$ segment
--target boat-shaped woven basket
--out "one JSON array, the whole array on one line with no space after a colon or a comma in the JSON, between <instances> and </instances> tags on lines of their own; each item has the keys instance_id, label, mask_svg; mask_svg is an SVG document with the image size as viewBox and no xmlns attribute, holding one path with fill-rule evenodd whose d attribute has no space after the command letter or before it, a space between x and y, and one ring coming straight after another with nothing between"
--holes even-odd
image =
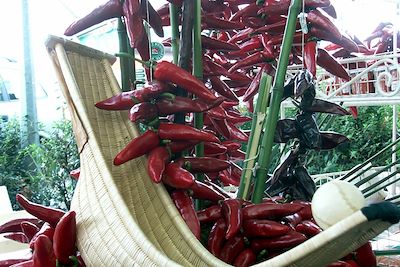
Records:
<instances>
[{"instance_id":1,"label":"boat-shaped woven basket","mask_svg":"<svg viewBox=\"0 0 400 267\"><path fill-rule=\"evenodd\" d=\"M146 157L142 157L119 166L113 166L113 158L128 142L138 134L136 127L129 120L126 112L98 110L93 104L120 92L120 88L111 68L111 64L116 60L113 56L58 37L50 36L46 44L60 83L72 117L74 131L80 152L81 172L74 196L71 209L77 212L78 240L78 247L87 266L229 266L209 253L191 233L175 207L163 185L154 183L150 180L146 171ZM313 238L282 254L255 266L281 267L286 266L312 267L325 266L349 253L389 227L390 223L379 220L369 221L361 212L357 212Z\"/></svg>"}]
</instances>

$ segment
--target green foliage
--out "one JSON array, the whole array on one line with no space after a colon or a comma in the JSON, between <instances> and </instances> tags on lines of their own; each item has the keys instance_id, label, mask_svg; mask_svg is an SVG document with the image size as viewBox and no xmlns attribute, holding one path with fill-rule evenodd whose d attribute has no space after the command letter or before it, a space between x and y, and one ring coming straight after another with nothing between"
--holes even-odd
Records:
<instances>
[{"instance_id":1,"label":"green foliage","mask_svg":"<svg viewBox=\"0 0 400 267\"><path fill-rule=\"evenodd\" d=\"M50 131L46 133L46 137L41 137L40 145L31 145L25 148L20 148L20 131L19 122L14 120L1 124L0 143L0 185L6 185L13 205L14 210L20 208L15 202L15 194L22 193L34 202L63 209L69 209L72 196L76 183L69 175L69 172L79 167L79 159L74 137L72 131L71 123L68 121L60 121L55 123Z\"/></svg>"}]
</instances>

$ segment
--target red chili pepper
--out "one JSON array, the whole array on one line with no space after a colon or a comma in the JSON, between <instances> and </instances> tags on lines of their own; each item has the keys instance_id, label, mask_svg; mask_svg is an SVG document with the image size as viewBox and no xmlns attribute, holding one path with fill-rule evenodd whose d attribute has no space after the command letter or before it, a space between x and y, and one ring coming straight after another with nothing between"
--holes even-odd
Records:
<instances>
[{"instance_id":1,"label":"red chili pepper","mask_svg":"<svg viewBox=\"0 0 400 267\"><path fill-rule=\"evenodd\" d=\"M159 15L160 16L162 17L170 14L169 5L170 4L166 3L160 7L156 10Z\"/></svg>"},{"instance_id":2,"label":"red chili pepper","mask_svg":"<svg viewBox=\"0 0 400 267\"><path fill-rule=\"evenodd\" d=\"M256 262L256 258L257 256L250 248L243 250L236 258L234 261L233 265L236 267L248 267Z\"/></svg>"},{"instance_id":3,"label":"red chili pepper","mask_svg":"<svg viewBox=\"0 0 400 267\"><path fill-rule=\"evenodd\" d=\"M21 228L23 233L25 234L30 242L35 235L35 234L39 232L39 230L40 230L38 226L28 221L23 221L25 222L21 222Z\"/></svg>"},{"instance_id":4,"label":"red chili pepper","mask_svg":"<svg viewBox=\"0 0 400 267\"><path fill-rule=\"evenodd\" d=\"M307 237L303 234L299 233L295 231L291 231L281 236L268 238L261 239L263 238L252 239L251 244L251 248L256 252L260 251L263 249L275 249L273 250L291 248L307 240Z\"/></svg>"},{"instance_id":5,"label":"red chili pepper","mask_svg":"<svg viewBox=\"0 0 400 267\"><path fill-rule=\"evenodd\" d=\"M197 173L201 172L203 173L212 172L216 172L221 171L230 167L230 162L223 160L217 159L210 157L182 157L175 161L175 162L179 164L186 169L187 169L192 172Z\"/></svg>"},{"instance_id":6,"label":"red chili pepper","mask_svg":"<svg viewBox=\"0 0 400 267\"><path fill-rule=\"evenodd\" d=\"M204 223L215 222L219 219L222 218L221 206L219 205L215 205L208 207L208 208L197 211L197 215L200 222L200 223Z\"/></svg>"},{"instance_id":7,"label":"red chili pepper","mask_svg":"<svg viewBox=\"0 0 400 267\"><path fill-rule=\"evenodd\" d=\"M223 145L217 143L205 142L204 145L204 155L207 156L214 156L222 154L226 152L228 148Z\"/></svg>"},{"instance_id":8,"label":"red chili pepper","mask_svg":"<svg viewBox=\"0 0 400 267\"><path fill-rule=\"evenodd\" d=\"M252 54L240 60L231 67L228 71L231 72L235 71L235 70L243 68L265 62L274 60L275 58L276 57L269 52L265 50L261 51L259 51Z\"/></svg>"},{"instance_id":9,"label":"red chili pepper","mask_svg":"<svg viewBox=\"0 0 400 267\"><path fill-rule=\"evenodd\" d=\"M99 23L106 20L113 18L121 17L123 14L121 0L110 0L104 4L99 6L92 11L87 15L80 19L74 22L65 30L64 35L71 36L86 29Z\"/></svg>"},{"instance_id":10,"label":"red chili pepper","mask_svg":"<svg viewBox=\"0 0 400 267\"><path fill-rule=\"evenodd\" d=\"M133 107L133 105L137 103L150 101L158 96L162 93L166 92L170 89L168 86L158 83L154 83L139 89L133 90L126 92L122 92L119 94L111 97L107 99L96 103L95 106L98 108L108 110L128 110Z\"/></svg>"},{"instance_id":11,"label":"red chili pepper","mask_svg":"<svg viewBox=\"0 0 400 267\"><path fill-rule=\"evenodd\" d=\"M228 115L227 118L228 121L235 125L240 125L244 123L252 120L252 118L247 116L243 116L234 111L230 110L228 110L226 111Z\"/></svg>"},{"instance_id":12,"label":"red chili pepper","mask_svg":"<svg viewBox=\"0 0 400 267\"><path fill-rule=\"evenodd\" d=\"M39 227L41 227L43 223L44 222L36 218L19 218L17 219L13 219L9 221L4 223L5 224L0 225L0 233L13 232L18 232L22 231L21 224L23 222L30 222L34 224Z\"/></svg>"},{"instance_id":13,"label":"red chili pepper","mask_svg":"<svg viewBox=\"0 0 400 267\"><path fill-rule=\"evenodd\" d=\"M165 169L165 165L170 161L171 157L170 153L166 147L160 146L153 149L152 149L148 155L147 166L148 173L153 182L157 183L161 182L161 179Z\"/></svg>"},{"instance_id":14,"label":"red chili pepper","mask_svg":"<svg viewBox=\"0 0 400 267\"><path fill-rule=\"evenodd\" d=\"M243 101L247 101L251 98L254 97L255 94L258 93L259 86L261 78L263 72L265 72L267 68L269 68L270 65L266 63L267 64L263 64L258 72L250 84L244 96L243 97Z\"/></svg>"},{"instance_id":15,"label":"red chili pepper","mask_svg":"<svg viewBox=\"0 0 400 267\"><path fill-rule=\"evenodd\" d=\"M317 59L317 64L325 69L332 74L347 81L349 81L351 78L344 67L334 58L325 50L321 48L318 48Z\"/></svg>"},{"instance_id":16,"label":"red chili pepper","mask_svg":"<svg viewBox=\"0 0 400 267\"><path fill-rule=\"evenodd\" d=\"M286 216L282 218L282 221L286 223L291 227L294 229L303 219L299 213L298 211L297 213L296 213L289 215Z\"/></svg>"},{"instance_id":17,"label":"red chili pepper","mask_svg":"<svg viewBox=\"0 0 400 267\"><path fill-rule=\"evenodd\" d=\"M251 38L250 36L254 31L254 29L250 28L246 28L244 29L239 31L234 35L232 36L230 40L227 41L230 43L236 43L247 40Z\"/></svg>"},{"instance_id":18,"label":"red chili pepper","mask_svg":"<svg viewBox=\"0 0 400 267\"><path fill-rule=\"evenodd\" d=\"M129 143L124 147L124 149L119 152L114 159L114 165L120 165L128 161L149 153L151 150L159 146L160 141L158 136L155 132L151 130L147 130L146 132L139 136L135 138Z\"/></svg>"},{"instance_id":19,"label":"red chili pepper","mask_svg":"<svg viewBox=\"0 0 400 267\"><path fill-rule=\"evenodd\" d=\"M54 227L65 213L64 211L44 206L44 205L37 204L30 201L27 198L20 194L17 194L16 197L17 202L29 213L34 216L46 222L47 222Z\"/></svg>"},{"instance_id":20,"label":"red chili pepper","mask_svg":"<svg viewBox=\"0 0 400 267\"><path fill-rule=\"evenodd\" d=\"M246 27L245 26L242 22L238 21L230 21L223 19L217 18L216 16L210 15L202 15L202 21L205 25L205 29L227 30L238 30L243 29Z\"/></svg>"},{"instance_id":21,"label":"red chili pepper","mask_svg":"<svg viewBox=\"0 0 400 267\"><path fill-rule=\"evenodd\" d=\"M200 141L173 141L166 144L167 149L169 149L170 150L172 154L178 153L183 151L186 150L193 148L196 144L200 143Z\"/></svg>"},{"instance_id":22,"label":"red chili pepper","mask_svg":"<svg viewBox=\"0 0 400 267\"><path fill-rule=\"evenodd\" d=\"M215 224L213 226L210 232L208 239L207 248L214 256L219 257L223 246L224 245L226 240L225 237L226 229L227 227L225 222L222 218L218 220L217 220Z\"/></svg>"},{"instance_id":23,"label":"red chili pepper","mask_svg":"<svg viewBox=\"0 0 400 267\"><path fill-rule=\"evenodd\" d=\"M209 79L211 83L213 91L214 90L219 94L225 97L230 100L234 101L238 101L238 97L236 95L228 86L225 82L220 79L220 77L215 76L209 78Z\"/></svg>"},{"instance_id":24,"label":"red chili pepper","mask_svg":"<svg viewBox=\"0 0 400 267\"><path fill-rule=\"evenodd\" d=\"M218 185L211 181L204 180L204 183L210 186L215 190L217 191L226 198L231 198L231 195L229 194L222 188Z\"/></svg>"},{"instance_id":25,"label":"red chili pepper","mask_svg":"<svg viewBox=\"0 0 400 267\"><path fill-rule=\"evenodd\" d=\"M304 56L303 63L306 69L309 70L313 77L316 77L316 66L317 46L317 42L315 41L307 41L304 47Z\"/></svg>"},{"instance_id":26,"label":"red chili pepper","mask_svg":"<svg viewBox=\"0 0 400 267\"><path fill-rule=\"evenodd\" d=\"M68 211L60 220L55 229L53 240L53 245L54 253L58 261L63 264L68 264L70 261L69 257L75 255L76 251L76 215L75 211Z\"/></svg>"},{"instance_id":27,"label":"red chili pepper","mask_svg":"<svg viewBox=\"0 0 400 267\"><path fill-rule=\"evenodd\" d=\"M143 26L142 19L140 12L140 5L139 0L125 0L122 4L123 12L125 19L126 28L128 35L131 47L137 49L139 42L141 42L144 35L146 34ZM147 59L142 59L145 60Z\"/></svg>"},{"instance_id":28,"label":"red chili pepper","mask_svg":"<svg viewBox=\"0 0 400 267\"><path fill-rule=\"evenodd\" d=\"M236 235L226 241L226 242L222 248L220 254L220 259L229 264L233 263L235 259L245 248L245 244L244 239L242 235Z\"/></svg>"},{"instance_id":29,"label":"red chili pepper","mask_svg":"<svg viewBox=\"0 0 400 267\"><path fill-rule=\"evenodd\" d=\"M301 210L304 206L297 204L285 203L281 204L277 203L261 203L259 204L254 204L248 205L243 208L243 217L246 221L246 219L270 219L281 218L288 215L295 213Z\"/></svg>"},{"instance_id":30,"label":"red chili pepper","mask_svg":"<svg viewBox=\"0 0 400 267\"><path fill-rule=\"evenodd\" d=\"M138 103L136 104L130 109L129 116L130 121L135 122L148 122L153 120L159 116L158 110L156 105L152 103L148 102L141 102L143 103Z\"/></svg>"},{"instance_id":31,"label":"red chili pepper","mask_svg":"<svg viewBox=\"0 0 400 267\"><path fill-rule=\"evenodd\" d=\"M73 170L69 173L70 177L75 178L73 179L78 180L80 175L80 168Z\"/></svg>"},{"instance_id":32,"label":"red chili pepper","mask_svg":"<svg viewBox=\"0 0 400 267\"><path fill-rule=\"evenodd\" d=\"M227 149L228 152L235 151L241 148L242 144L238 142L230 140L226 140L222 142L222 146L223 144Z\"/></svg>"},{"instance_id":33,"label":"red chili pepper","mask_svg":"<svg viewBox=\"0 0 400 267\"><path fill-rule=\"evenodd\" d=\"M240 129L234 125L231 121L226 120L226 125L228 129L229 133L229 139L231 140L235 140L243 142L247 142L249 137L249 136Z\"/></svg>"},{"instance_id":34,"label":"red chili pepper","mask_svg":"<svg viewBox=\"0 0 400 267\"><path fill-rule=\"evenodd\" d=\"M33 267L51 267L56 266L56 262L55 255L54 255L52 242L48 237L44 235L39 235L36 241L33 252Z\"/></svg>"},{"instance_id":35,"label":"red chili pepper","mask_svg":"<svg viewBox=\"0 0 400 267\"><path fill-rule=\"evenodd\" d=\"M162 99L158 100L155 104L158 110L158 114L161 116L164 116L177 113L199 113L204 112L212 108L221 104L224 99L221 97L217 98L213 103L206 103L200 99L193 99L186 97L176 96L172 99Z\"/></svg>"},{"instance_id":36,"label":"red chili pepper","mask_svg":"<svg viewBox=\"0 0 400 267\"><path fill-rule=\"evenodd\" d=\"M188 171L182 168L179 164L175 163L170 163L166 165L162 178L162 181L166 184L175 188L186 189L190 188L194 183L195 181L195 177Z\"/></svg>"},{"instance_id":37,"label":"red chili pepper","mask_svg":"<svg viewBox=\"0 0 400 267\"><path fill-rule=\"evenodd\" d=\"M252 3L247 6L241 9L233 15L230 19L232 21L238 21L241 19L239 18L248 17L256 17L257 15L257 13L260 8L260 6L255 3Z\"/></svg>"},{"instance_id":38,"label":"red chili pepper","mask_svg":"<svg viewBox=\"0 0 400 267\"><path fill-rule=\"evenodd\" d=\"M204 100L209 101L214 101L218 98L210 92L211 91L199 80L190 73L174 64L170 63L166 61L162 61L156 64L156 68L154 72L154 78L160 81L166 82L170 82L174 83L180 87Z\"/></svg>"},{"instance_id":39,"label":"red chili pepper","mask_svg":"<svg viewBox=\"0 0 400 267\"><path fill-rule=\"evenodd\" d=\"M9 265L4 266L6 267L33 267L34 265L33 259L32 259L25 261L11 265L11 266Z\"/></svg>"},{"instance_id":40,"label":"red chili pepper","mask_svg":"<svg viewBox=\"0 0 400 267\"><path fill-rule=\"evenodd\" d=\"M196 140L208 142L215 142L220 143L219 139L214 135L203 130L197 129L188 125L184 125L171 123L160 123L158 130L158 134L161 139L170 140Z\"/></svg>"},{"instance_id":41,"label":"red chili pepper","mask_svg":"<svg viewBox=\"0 0 400 267\"><path fill-rule=\"evenodd\" d=\"M213 202L217 202L221 200L225 199L225 196L213 188L213 187L202 182L197 180L196 179L192 186L189 187L190 191L193 198L205 200L209 200Z\"/></svg>"},{"instance_id":42,"label":"red chili pepper","mask_svg":"<svg viewBox=\"0 0 400 267\"><path fill-rule=\"evenodd\" d=\"M297 224L295 228L297 232L303 233L304 234L309 237L315 236L316 235L322 232L322 230L318 225L313 222L309 220L305 220L298 224Z\"/></svg>"},{"instance_id":43,"label":"red chili pepper","mask_svg":"<svg viewBox=\"0 0 400 267\"><path fill-rule=\"evenodd\" d=\"M239 231L242 225L242 200L238 199L225 199L222 203L222 211L223 217L224 217L227 224L227 228L225 238L229 239L235 236Z\"/></svg>"},{"instance_id":44,"label":"red chili pepper","mask_svg":"<svg viewBox=\"0 0 400 267\"><path fill-rule=\"evenodd\" d=\"M241 49L235 44L230 43L214 38L203 35L201 37L202 48L205 49L221 51L236 51Z\"/></svg>"},{"instance_id":45,"label":"red chili pepper","mask_svg":"<svg viewBox=\"0 0 400 267\"><path fill-rule=\"evenodd\" d=\"M291 229L290 227L281 223L275 221L262 219L249 219L243 221L243 234L248 237L274 237L283 235L289 232Z\"/></svg>"},{"instance_id":46,"label":"red chili pepper","mask_svg":"<svg viewBox=\"0 0 400 267\"><path fill-rule=\"evenodd\" d=\"M8 239L13 240L20 243L29 243L29 240L27 236L22 232L9 232L5 234L4 233L3 237Z\"/></svg>"},{"instance_id":47,"label":"red chili pepper","mask_svg":"<svg viewBox=\"0 0 400 267\"><path fill-rule=\"evenodd\" d=\"M372 267L377 266L377 260L375 255L372 249L371 243L369 241L357 249L355 250L356 254L356 258L355 260L357 264L361 267Z\"/></svg>"},{"instance_id":48,"label":"red chili pepper","mask_svg":"<svg viewBox=\"0 0 400 267\"><path fill-rule=\"evenodd\" d=\"M241 182L236 179L232 178L231 174L230 174L225 170L219 173L219 178L222 183L227 186L231 185L238 186L239 186L240 183Z\"/></svg>"},{"instance_id":49,"label":"red chili pepper","mask_svg":"<svg viewBox=\"0 0 400 267\"><path fill-rule=\"evenodd\" d=\"M237 151L232 151L228 152L229 156L232 161L240 161L245 160L246 153L244 151L240 150L235 150Z\"/></svg>"},{"instance_id":50,"label":"red chili pepper","mask_svg":"<svg viewBox=\"0 0 400 267\"><path fill-rule=\"evenodd\" d=\"M30 241L29 246L32 250L34 247L34 245L37 239L40 235L46 235L50 240L54 240L53 239L55 228L53 227L48 223L44 223L40 229L39 232L36 233Z\"/></svg>"},{"instance_id":51,"label":"red chili pepper","mask_svg":"<svg viewBox=\"0 0 400 267\"><path fill-rule=\"evenodd\" d=\"M0 260L0 267L5 267L24 266L19 264L29 261L31 262L31 265L24 265L27 266L32 266L34 262L29 259L23 258L19 258L21 259L6 259Z\"/></svg>"},{"instance_id":52,"label":"red chili pepper","mask_svg":"<svg viewBox=\"0 0 400 267\"><path fill-rule=\"evenodd\" d=\"M329 41L339 45L346 49L347 51L352 52L359 52L359 50L358 45L344 34L342 34L340 38L338 38L319 28L315 27L311 27L309 32L311 36L313 36L319 39Z\"/></svg>"},{"instance_id":53,"label":"red chili pepper","mask_svg":"<svg viewBox=\"0 0 400 267\"><path fill-rule=\"evenodd\" d=\"M311 25L311 27L314 27L319 28L327 32L334 38L340 39L342 35L338 28L337 27L330 19L330 18L325 15L317 9L315 9L307 13L307 20Z\"/></svg>"},{"instance_id":54,"label":"red chili pepper","mask_svg":"<svg viewBox=\"0 0 400 267\"><path fill-rule=\"evenodd\" d=\"M188 194L186 191L179 190L175 190L175 191L171 193L171 197L182 217L190 229L197 239L200 239L200 225L199 220L195 211L192 199Z\"/></svg>"},{"instance_id":55,"label":"red chili pepper","mask_svg":"<svg viewBox=\"0 0 400 267\"><path fill-rule=\"evenodd\" d=\"M148 0L143 0L141 1L140 2L140 11L142 18L143 19L147 21L154 31L159 37L163 37L164 33L162 25L162 20L160 15L154 8Z\"/></svg>"}]
</instances>

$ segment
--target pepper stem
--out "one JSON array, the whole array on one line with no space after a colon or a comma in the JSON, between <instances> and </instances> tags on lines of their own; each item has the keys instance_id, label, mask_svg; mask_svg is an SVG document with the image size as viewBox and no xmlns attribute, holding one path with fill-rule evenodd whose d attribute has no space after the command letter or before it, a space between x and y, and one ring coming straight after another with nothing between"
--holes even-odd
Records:
<instances>
[{"instance_id":1,"label":"pepper stem","mask_svg":"<svg viewBox=\"0 0 400 267\"><path fill-rule=\"evenodd\" d=\"M238 192L237 197L242 199L247 200L249 196L253 170L257 157L259 142L261 136L269 101L269 95L272 82L272 77L264 72L261 77L259 88L259 92L251 127L250 135L247 147L245 159L243 163L243 169L239 188Z\"/></svg>"},{"instance_id":2,"label":"pepper stem","mask_svg":"<svg viewBox=\"0 0 400 267\"><path fill-rule=\"evenodd\" d=\"M265 129L260 148L260 155L258 159L258 163L259 167L256 174L255 184L252 199L252 203L261 203L264 195L269 165L270 165L274 135L278 119L280 106L283 94L283 90L287 68L289 61L289 57L293 41L294 33L296 29L296 21L301 9L302 0L292 0L290 6L281 50L278 62L277 71L272 90L269 112L268 111L266 122Z\"/></svg>"}]
</instances>

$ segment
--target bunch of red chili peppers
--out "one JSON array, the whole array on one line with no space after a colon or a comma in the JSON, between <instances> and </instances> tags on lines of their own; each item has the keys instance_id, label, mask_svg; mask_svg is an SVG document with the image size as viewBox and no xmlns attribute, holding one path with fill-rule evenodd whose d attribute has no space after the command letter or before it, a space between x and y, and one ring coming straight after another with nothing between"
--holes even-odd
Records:
<instances>
[{"instance_id":1,"label":"bunch of red chili peppers","mask_svg":"<svg viewBox=\"0 0 400 267\"><path fill-rule=\"evenodd\" d=\"M3 233L3 237L19 242L28 244L32 252L28 257L0 260L0 267L12 266L15 267L50 267L55 266L59 267L66 266L72 266L76 267L85 265L76 247L76 213L72 211L65 212L61 210L48 207L31 202L22 195L18 194L16 198L21 207L33 216L32 218L14 219L0 226L0 233Z\"/></svg>"}]
</instances>

